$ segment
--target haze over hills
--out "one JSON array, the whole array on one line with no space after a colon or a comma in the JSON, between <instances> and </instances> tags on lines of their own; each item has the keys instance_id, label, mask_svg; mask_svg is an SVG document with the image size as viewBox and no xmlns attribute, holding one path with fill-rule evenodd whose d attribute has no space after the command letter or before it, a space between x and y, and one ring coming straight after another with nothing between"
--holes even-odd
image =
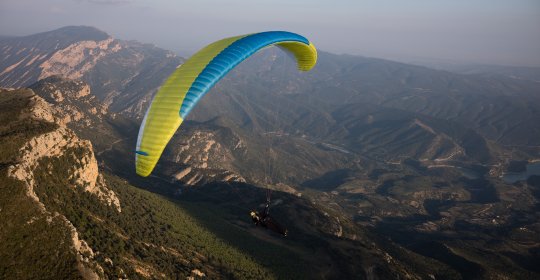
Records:
<instances>
[{"instance_id":1,"label":"haze over hills","mask_svg":"<svg viewBox=\"0 0 540 280\"><path fill-rule=\"evenodd\" d=\"M71 156L45 157L44 163L34 163L34 172L49 183L35 194L47 209L53 209L70 221L91 249L104 254L89 259L96 274L109 277L125 275L146 278L167 278L179 273L188 276L196 269L211 277L279 277L293 271L292 267L262 257L239 241L264 242L264 253L282 257L277 251L285 249L302 268L295 272L319 278L420 278L461 279L506 277L511 279L538 278L540 224L537 181L533 175L528 181L506 182L501 177L509 168L521 171L527 162L539 159L540 142L539 84L531 79L517 79L500 75L460 74L379 59L320 52L317 68L307 73L298 73L292 60L274 47L260 52L234 69L201 101L169 145L152 177L143 180L134 174L133 153L140 119L157 87L184 59L147 44L117 40L91 27L68 27L31 36L0 39L0 87L31 87L19 94L25 98L41 97L55 117L52 122L91 142L103 181L118 198L124 215L91 204L94 199L81 189L64 194L64 188L78 184L64 180L69 176L56 169L72 162ZM248 210L264 201L264 186L277 190L273 212L291 228L291 238L279 241L251 228L245 218ZM3 135L10 135L17 125L6 119ZM5 91L7 108L14 101L9 98L19 91ZM2 163L6 171L18 161L5 159ZM120 237L123 247L103 245ZM92 227L99 224L99 238L92 238ZM205 238L196 238L182 227L193 229ZM134 230L141 222L149 225L142 231ZM20 233L20 226L13 226L9 233ZM65 256L73 265L79 259ZM83 271L60 268L72 274ZM225 257L234 251L238 259ZM44 133L38 129L30 138ZM235 270L240 261L245 269ZM138 187L161 195L139 191ZM226 246L216 254L215 247ZM69 205L68 210L61 208L62 203ZM232 230L236 235L223 233Z\"/></svg>"},{"instance_id":2,"label":"haze over hills","mask_svg":"<svg viewBox=\"0 0 540 280\"><path fill-rule=\"evenodd\" d=\"M535 82L540 82L540 67L511 66L497 65L473 64L468 64L452 62L438 61L413 61L408 62L411 64L420 65L435 69L445 70L452 72L470 75L495 76L503 76L514 79L523 80L527 80Z\"/></svg>"}]
</instances>

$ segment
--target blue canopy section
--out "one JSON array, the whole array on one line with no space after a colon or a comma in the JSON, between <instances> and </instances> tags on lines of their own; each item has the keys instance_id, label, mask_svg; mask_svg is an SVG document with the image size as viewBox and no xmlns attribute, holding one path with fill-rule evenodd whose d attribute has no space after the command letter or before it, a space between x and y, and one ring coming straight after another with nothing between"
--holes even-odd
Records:
<instances>
[{"instance_id":1,"label":"blue canopy section","mask_svg":"<svg viewBox=\"0 0 540 280\"><path fill-rule=\"evenodd\" d=\"M262 48L274 44L282 42L300 42L308 45L311 43L304 37L294 33L283 31L268 31L249 35L236 41L224 49L214 58L210 62L203 70L195 80L184 98L180 111L180 115L184 120L195 104L207 93L209 89L232 69L241 62Z\"/></svg>"}]
</instances>

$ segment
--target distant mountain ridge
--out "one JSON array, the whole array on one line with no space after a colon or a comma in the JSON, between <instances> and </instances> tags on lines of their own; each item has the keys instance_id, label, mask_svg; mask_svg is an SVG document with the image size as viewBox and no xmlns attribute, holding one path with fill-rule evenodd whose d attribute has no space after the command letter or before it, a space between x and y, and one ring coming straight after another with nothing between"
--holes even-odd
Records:
<instances>
[{"instance_id":1,"label":"distant mountain ridge","mask_svg":"<svg viewBox=\"0 0 540 280\"><path fill-rule=\"evenodd\" d=\"M497 65L475 64L453 63L422 61L417 62L411 62L411 64L421 65L435 69L439 69L462 74L486 76L506 76L504 77L520 80L527 80L535 82L540 82L540 67L526 66L513 66Z\"/></svg>"},{"instance_id":2,"label":"distant mountain ridge","mask_svg":"<svg viewBox=\"0 0 540 280\"><path fill-rule=\"evenodd\" d=\"M143 110L140 106L147 103L141 101L148 100L165 78L181 63L182 59L171 52L160 49L154 46L133 41L124 41L115 39L104 32L92 27L82 26L70 26L47 32L21 37L15 37L0 39L0 86L7 87L16 87L27 86L49 76L59 75L72 79L81 79L91 86L94 94L108 106L113 106L113 111L125 111Z\"/></svg>"},{"instance_id":3,"label":"distant mountain ridge","mask_svg":"<svg viewBox=\"0 0 540 280\"><path fill-rule=\"evenodd\" d=\"M15 87L26 86L44 77L45 66L50 59L58 52L83 41L103 42L101 47L108 47L110 36L106 33L92 27L78 26L68 26L52 31L21 37L12 37L0 39L0 49L2 54L0 62L0 69L4 69L0 74L0 81L3 87Z\"/></svg>"}]
</instances>

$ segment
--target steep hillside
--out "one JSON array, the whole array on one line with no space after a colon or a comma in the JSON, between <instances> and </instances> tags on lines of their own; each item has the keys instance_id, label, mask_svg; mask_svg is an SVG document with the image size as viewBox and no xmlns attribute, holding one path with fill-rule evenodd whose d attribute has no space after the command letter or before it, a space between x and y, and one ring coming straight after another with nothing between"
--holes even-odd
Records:
<instances>
[{"instance_id":1,"label":"steep hillside","mask_svg":"<svg viewBox=\"0 0 540 280\"><path fill-rule=\"evenodd\" d=\"M110 148L111 143L124 141L137 131L136 122L130 120L120 115L109 112L93 93L94 91L88 84L79 80L73 80L56 76L51 76L32 84L29 88L49 103L53 105L51 109L58 118L58 122L68 127L73 130L81 137L91 141L98 155Z\"/></svg>"},{"instance_id":2,"label":"steep hillside","mask_svg":"<svg viewBox=\"0 0 540 280\"><path fill-rule=\"evenodd\" d=\"M344 106L332 113L337 125L332 126L341 131L339 138L329 134L327 137L344 143L354 151L363 154L368 154L383 161L398 161L404 158L412 158L424 161L428 160L441 162L453 160L464 161L472 161L480 163L489 163L496 160L497 152L494 145L489 145L487 140L473 130L451 121L446 121L420 114L414 114L406 111L382 107L376 107L366 104L361 103Z\"/></svg>"},{"instance_id":3,"label":"steep hillside","mask_svg":"<svg viewBox=\"0 0 540 280\"><path fill-rule=\"evenodd\" d=\"M114 177L104 178L98 171L91 144L87 141L81 140L60 122L49 104L29 90L4 91L0 92L2 135L1 158L2 168L2 202L1 221L3 225L1 235L0 273L4 279L39 278L81 278L89 279L118 277L169 278L173 275L205 275L212 278L226 276L257 278L272 278L273 274L240 251L222 242L192 219L186 212L164 198L148 193L139 191Z\"/></svg>"},{"instance_id":4,"label":"steep hillside","mask_svg":"<svg viewBox=\"0 0 540 280\"><path fill-rule=\"evenodd\" d=\"M90 193L100 203L117 211L121 211L121 205L115 193L108 188L102 176L98 174L97 164L90 142L81 140L71 131L64 126L58 125L49 104L29 90L8 91L2 90L0 94L1 144L1 155L2 207L1 218L3 226L1 236L2 251L0 259L2 278L64 277L69 278L79 275L85 278L94 278L102 273L102 268L94 259L94 252L83 239L79 238L79 232L66 217L47 207L36 193L42 183L41 178L35 174L36 170L43 169L56 178L60 177L66 180L65 189L79 189L84 193ZM44 163L51 158L59 159L62 169Z\"/></svg>"},{"instance_id":5,"label":"steep hillside","mask_svg":"<svg viewBox=\"0 0 540 280\"><path fill-rule=\"evenodd\" d=\"M175 137L169 147L165 152L164 160L168 160L169 172L175 167L182 169L175 176L193 178L199 169L218 169L231 171L242 176L245 180L262 184L279 184L300 183L307 179L312 178L341 167L349 167L354 165L354 157L346 153L326 148L322 146L300 137L296 138L278 131L259 137L232 126L232 129L218 119L202 123L187 123ZM186 168L191 169L188 173Z\"/></svg>"},{"instance_id":6,"label":"steep hillside","mask_svg":"<svg viewBox=\"0 0 540 280\"><path fill-rule=\"evenodd\" d=\"M245 209L251 205L257 205L264 192L248 185L208 185L213 194L202 189L174 200L135 188L119 177L100 173L90 142L78 138L63 122L67 116L30 90L2 90L0 94L1 122L1 207L0 221L3 225L1 232L0 274L3 279L40 278L73 278L96 279L122 278L163 279L191 277L269 279L316 277L341 278L362 275L366 277L392 277L400 275L416 278L431 271L435 273L445 266L438 263L432 268L422 266L416 271L400 261L394 260L382 250L369 242L369 235L326 214L322 208L313 207L309 201L285 194L278 194L274 206L278 210L273 216L280 218L297 216L298 222L289 221L293 234L292 240L281 240L251 226ZM248 199L234 211L229 196L238 192L239 188ZM276 207L281 201L303 211L286 214ZM200 201L201 196L217 197L230 202L220 205ZM334 236L354 236L353 240L338 240ZM155 181L147 180L142 187L152 188ZM173 190L171 185L166 188L154 188L154 191L164 189L166 194ZM72 97L69 92L55 92L59 95ZM359 258L351 264L345 261L352 258ZM61 86L66 80L58 80Z\"/></svg>"}]
</instances>

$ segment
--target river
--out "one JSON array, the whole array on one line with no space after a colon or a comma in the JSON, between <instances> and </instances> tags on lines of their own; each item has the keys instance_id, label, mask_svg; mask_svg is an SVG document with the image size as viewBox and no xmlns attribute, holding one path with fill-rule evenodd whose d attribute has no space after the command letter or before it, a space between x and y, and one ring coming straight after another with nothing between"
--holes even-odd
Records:
<instances>
[{"instance_id":1,"label":"river","mask_svg":"<svg viewBox=\"0 0 540 280\"><path fill-rule=\"evenodd\" d=\"M507 173L503 174L503 180L507 183L514 183L518 181L525 180L527 180L530 176L535 175L540 175L540 162L536 162L532 163L528 163L526 167L526 171L522 172L514 173Z\"/></svg>"}]
</instances>

